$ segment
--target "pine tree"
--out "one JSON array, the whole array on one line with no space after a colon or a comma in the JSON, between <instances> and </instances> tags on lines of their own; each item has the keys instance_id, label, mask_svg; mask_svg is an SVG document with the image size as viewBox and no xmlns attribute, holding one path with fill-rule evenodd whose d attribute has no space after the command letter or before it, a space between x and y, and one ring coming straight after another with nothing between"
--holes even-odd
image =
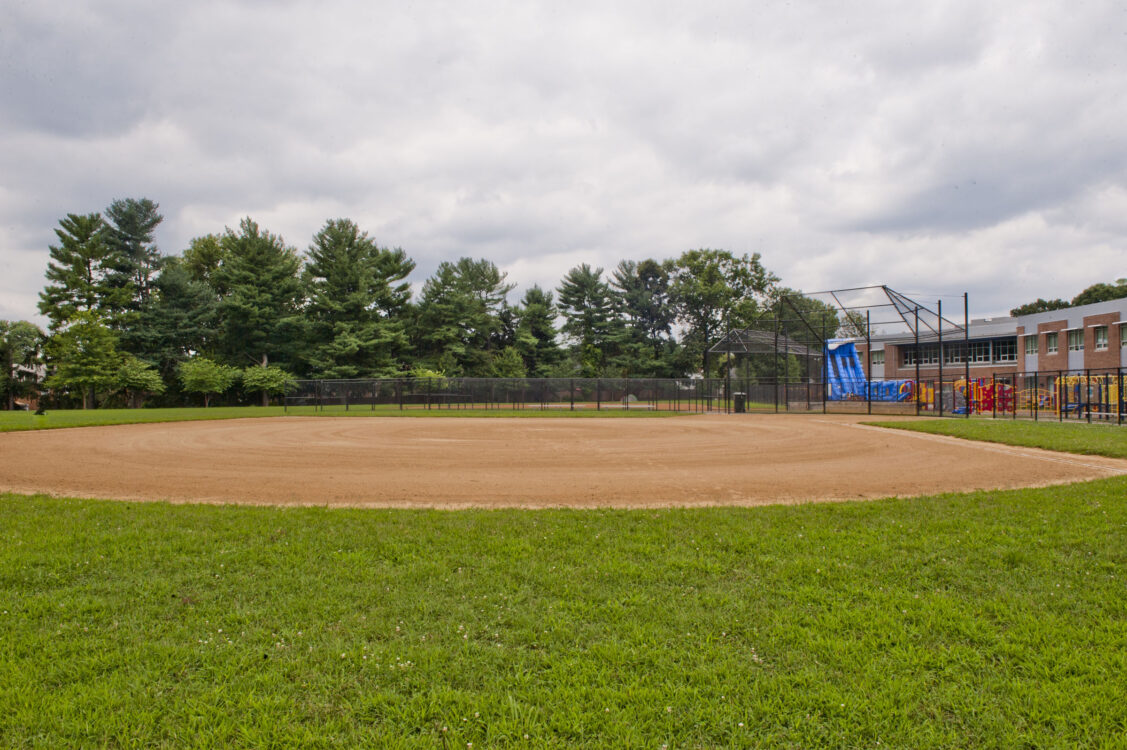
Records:
<instances>
[{"instance_id":1,"label":"pine tree","mask_svg":"<svg viewBox=\"0 0 1127 750\"><path fill-rule=\"evenodd\" d=\"M616 328L614 299L609 285L602 279L603 268L593 269L585 263L570 270L559 287L559 308L565 319L562 330L573 342L573 353L578 362L581 377L596 377L603 374L614 348Z\"/></svg>"},{"instance_id":2,"label":"pine tree","mask_svg":"<svg viewBox=\"0 0 1127 750\"><path fill-rule=\"evenodd\" d=\"M531 377L549 377L555 373L564 356L557 339L558 335L555 325L557 313L552 294L535 284L527 290L516 312L517 321L515 345L523 360L527 374Z\"/></svg>"},{"instance_id":3,"label":"pine tree","mask_svg":"<svg viewBox=\"0 0 1127 750\"><path fill-rule=\"evenodd\" d=\"M497 350L497 335L501 329L500 315L507 295L514 286L505 283L505 276L491 261L462 258L455 263L443 262L432 277L425 282L421 295L416 324L416 335L420 353L425 363L449 376L463 375L486 378L493 372L493 352Z\"/></svg>"},{"instance_id":4,"label":"pine tree","mask_svg":"<svg viewBox=\"0 0 1127 750\"><path fill-rule=\"evenodd\" d=\"M310 326L309 363L314 376L329 378L367 377L397 374L402 368L408 343L404 324L411 290L404 280L415 266L402 250L381 248L349 219L329 220L316 235L309 249L306 273L309 301L306 313Z\"/></svg>"},{"instance_id":5,"label":"pine tree","mask_svg":"<svg viewBox=\"0 0 1127 750\"><path fill-rule=\"evenodd\" d=\"M50 246L50 259L46 273L49 282L40 294L39 311L50 320L49 329L53 332L59 330L78 312L93 312L103 308L109 289L104 265L109 251L106 242L106 227L100 213L79 215L71 213L61 220L55 231L60 244Z\"/></svg>"},{"instance_id":6,"label":"pine tree","mask_svg":"<svg viewBox=\"0 0 1127 750\"><path fill-rule=\"evenodd\" d=\"M301 311L303 288L299 275L300 263L296 250L285 245L281 237L261 230L249 217L241 220L239 232L228 229L223 236L223 263L215 273L217 284L226 290L218 305L220 324L218 348L230 363L241 367L249 362L266 366L275 361L292 367L303 339Z\"/></svg>"}]
</instances>

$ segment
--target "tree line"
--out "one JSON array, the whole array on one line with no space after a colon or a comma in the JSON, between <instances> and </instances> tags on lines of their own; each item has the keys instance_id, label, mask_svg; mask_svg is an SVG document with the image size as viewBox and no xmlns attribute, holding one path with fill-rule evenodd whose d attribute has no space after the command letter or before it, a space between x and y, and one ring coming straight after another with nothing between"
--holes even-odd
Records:
<instances>
[{"instance_id":1,"label":"tree line","mask_svg":"<svg viewBox=\"0 0 1127 750\"><path fill-rule=\"evenodd\" d=\"M570 269L554 290L532 285L517 301L509 299L514 287L492 261L467 257L441 263L414 297L407 279L417 265L402 249L383 247L349 218L327 220L302 252L249 218L221 232L195 237L179 255L163 255L153 240L162 218L157 203L144 198L115 200L103 213L67 214L56 228L38 311L49 320L46 333L23 321L2 324L0 339L6 402L41 387L59 405L182 403L239 388L229 398L267 397L282 392L294 378L345 378L441 375L451 377L680 377L695 373L715 374L719 362L709 362L706 349L728 329L750 326L767 316L784 288L756 254L738 256L720 249L691 249L672 259L625 260L609 271L583 263ZM833 313L810 300L819 316Z\"/></svg>"}]
</instances>

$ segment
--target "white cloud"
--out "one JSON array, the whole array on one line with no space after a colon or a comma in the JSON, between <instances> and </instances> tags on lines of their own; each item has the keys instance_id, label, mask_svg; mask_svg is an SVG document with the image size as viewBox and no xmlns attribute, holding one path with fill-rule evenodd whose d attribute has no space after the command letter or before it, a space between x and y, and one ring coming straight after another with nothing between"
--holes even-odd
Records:
<instances>
[{"instance_id":1,"label":"white cloud","mask_svg":"<svg viewBox=\"0 0 1127 750\"><path fill-rule=\"evenodd\" d=\"M314 5L254 2L144 3L121 1L74 4L66 14L35 3L6 3L0 50L0 316L33 318L54 225L65 213L99 211L115 198L147 196L159 202L166 217L157 241L169 253L183 249L191 237L233 226L246 214L302 250L327 218L350 216L383 245L403 247L418 263L416 285L442 261L466 255L492 259L517 282L552 287L578 261L611 268L624 258L670 257L695 246L759 253L788 286L811 289L884 282L895 288L936 294L969 291L976 311L996 313L1039 296L1071 296L1092 282L1124 276L1127 187L1127 53L1123 44L1127 15L1113 3L868 3L845 6L755 3L471 3L392 5L339 1Z\"/></svg>"}]
</instances>

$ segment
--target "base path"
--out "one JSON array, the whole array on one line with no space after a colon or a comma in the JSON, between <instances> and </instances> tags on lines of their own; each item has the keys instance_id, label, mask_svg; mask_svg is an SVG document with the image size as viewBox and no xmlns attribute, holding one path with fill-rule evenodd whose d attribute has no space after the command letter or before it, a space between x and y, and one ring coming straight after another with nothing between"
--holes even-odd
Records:
<instances>
[{"instance_id":1,"label":"base path","mask_svg":"<svg viewBox=\"0 0 1127 750\"><path fill-rule=\"evenodd\" d=\"M458 418L326 418L300 417L114 426L0 434L0 490L115 499L391 507L620 507L746 505L905 496L951 491L1037 486L1127 473L1127 461L1047 452L861 426L855 416L712 415L664 419Z\"/></svg>"}]
</instances>

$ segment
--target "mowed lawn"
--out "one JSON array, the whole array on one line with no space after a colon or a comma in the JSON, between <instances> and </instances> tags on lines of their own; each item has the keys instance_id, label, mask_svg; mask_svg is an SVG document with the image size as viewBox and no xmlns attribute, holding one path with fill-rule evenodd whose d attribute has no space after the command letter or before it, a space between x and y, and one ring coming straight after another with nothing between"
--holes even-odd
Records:
<instances>
[{"instance_id":1,"label":"mowed lawn","mask_svg":"<svg viewBox=\"0 0 1127 750\"><path fill-rule=\"evenodd\" d=\"M0 411L0 432L141 423L151 423L288 416L392 417L437 418L459 417L622 418L654 418L678 416L677 412L647 409L644 405L633 405L628 409L606 406L600 410L590 403L577 409L559 408L540 409L536 406L515 409L451 408L435 406L430 409L415 405L400 410L397 406L378 406L374 409L366 405L354 405L349 408L339 405L325 407L303 406L285 408L281 406L190 407L182 408L60 410L49 410L44 416L25 411Z\"/></svg>"},{"instance_id":2,"label":"mowed lawn","mask_svg":"<svg viewBox=\"0 0 1127 750\"><path fill-rule=\"evenodd\" d=\"M885 427L952 436L972 440L992 442L1083 454L1127 458L1127 428L1109 424L1044 421L1040 422L950 418L867 423Z\"/></svg>"},{"instance_id":3,"label":"mowed lawn","mask_svg":"<svg viewBox=\"0 0 1127 750\"><path fill-rule=\"evenodd\" d=\"M642 511L416 511L168 505L0 495L0 746L474 747L1063 747L1123 745L1127 735L1127 477L1053 488L791 507Z\"/></svg>"}]
</instances>

